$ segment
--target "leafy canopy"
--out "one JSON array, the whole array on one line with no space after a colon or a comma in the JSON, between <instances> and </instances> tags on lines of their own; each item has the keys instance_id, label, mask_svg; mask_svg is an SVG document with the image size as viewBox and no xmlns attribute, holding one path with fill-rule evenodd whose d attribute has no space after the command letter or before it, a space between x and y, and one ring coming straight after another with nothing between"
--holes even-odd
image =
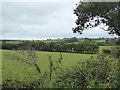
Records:
<instances>
[{"instance_id":1,"label":"leafy canopy","mask_svg":"<svg viewBox=\"0 0 120 90\"><path fill-rule=\"evenodd\" d=\"M79 32L78 33L82 34L82 33L85 29L89 29L90 28L100 26L98 25L103 24L103 26L108 26L108 28L107 29L103 28L102 29L109 31L109 34L115 34L119 36L120 36L120 12L119 14L120 10L120 2L79 2L74 11L74 13L77 17L77 18L76 22L75 22L77 26L74 29L73 27L73 32L75 33Z\"/></svg>"}]
</instances>

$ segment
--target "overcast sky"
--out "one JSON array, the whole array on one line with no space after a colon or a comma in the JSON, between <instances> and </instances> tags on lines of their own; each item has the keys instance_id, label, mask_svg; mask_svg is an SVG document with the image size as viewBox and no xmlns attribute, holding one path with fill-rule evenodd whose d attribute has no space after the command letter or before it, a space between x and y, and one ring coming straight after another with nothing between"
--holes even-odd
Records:
<instances>
[{"instance_id":1,"label":"overcast sky","mask_svg":"<svg viewBox=\"0 0 120 90\"><path fill-rule=\"evenodd\" d=\"M112 37L108 35L108 33L98 28L96 28L84 31L82 35L76 34L75 35L72 31L72 28L75 27L75 23L76 17L73 13L73 9L74 9L76 5L76 0L74 3L74 1L72 2L6 2L2 3L2 6L0 4L0 8L2 7L2 12L0 15L0 20L2 17L2 21L0 24L2 27L2 36L0 36L0 38L5 39L43 39L58 38L62 38L81 37L96 38L101 37Z\"/></svg>"}]
</instances>

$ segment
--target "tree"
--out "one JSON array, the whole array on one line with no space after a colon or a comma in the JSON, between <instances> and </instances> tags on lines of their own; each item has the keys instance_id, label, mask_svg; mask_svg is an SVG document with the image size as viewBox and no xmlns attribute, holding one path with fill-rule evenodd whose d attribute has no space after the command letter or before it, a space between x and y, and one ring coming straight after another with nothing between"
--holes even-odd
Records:
<instances>
[{"instance_id":1,"label":"tree","mask_svg":"<svg viewBox=\"0 0 120 90\"><path fill-rule=\"evenodd\" d=\"M112 51L108 49L104 49L103 48L102 53L106 54L110 54L111 52Z\"/></svg>"},{"instance_id":2,"label":"tree","mask_svg":"<svg viewBox=\"0 0 120 90\"><path fill-rule=\"evenodd\" d=\"M71 38L64 38L64 42L66 43L77 42L79 40L75 37Z\"/></svg>"},{"instance_id":3,"label":"tree","mask_svg":"<svg viewBox=\"0 0 120 90\"><path fill-rule=\"evenodd\" d=\"M97 53L99 49L99 46L93 43L84 41L85 42L83 42L76 44L74 48L77 53L83 53L90 54Z\"/></svg>"},{"instance_id":4,"label":"tree","mask_svg":"<svg viewBox=\"0 0 120 90\"><path fill-rule=\"evenodd\" d=\"M109 34L115 34L119 36L120 36L120 17L119 19L120 13L119 14L120 8L120 2L81 2L76 6L76 10L75 8L74 13L77 17L76 24L77 25L74 29L73 27L73 32L75 33L77 32L81 34L82 34L83 30L94 27L96 27L101 24L103 24L104 27L101 29L109 31ZM108 29L103 28L106 26L108 26Z\"/></svg>"}]
</instances>

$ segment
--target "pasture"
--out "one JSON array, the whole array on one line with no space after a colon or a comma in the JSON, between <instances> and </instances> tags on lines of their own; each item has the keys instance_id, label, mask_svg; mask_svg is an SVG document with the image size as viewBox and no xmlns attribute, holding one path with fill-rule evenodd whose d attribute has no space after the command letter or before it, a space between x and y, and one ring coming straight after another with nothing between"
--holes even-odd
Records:
<instances>
[{"instance_id":1,"label":"pasture","mask_svg":"<svg viewBox=\"0 0 120 90\"><path fill-rule=\"evenodd\" d=\"M29 76L30 74L33 75L37 74L37 73L34 67L32 67L26 64L16 60L10 60L8 56L6 55L11 54L15 51L9 50L2 50L2 71L3 81L7 78L15 78L15 77L17 78L24 79L26 80L30 78ZM47 72L49 72L49 62L48 55L51 55L52 57L53 62L54 62L59 59L60 53L58 52L48 52L40 51L36 51L37 58L37 62L39 66L41 69L42 73ZM91 58L91 55L92 54L83 54L67 53L62 53L62 58L63 56L62 62L63 68L65 68L77 65L78 62L83 62L81 61L87 60ZM92 55L93 56L95 57L97 55Z\"/></svg>"},{"instance_id":2,"label":"pasture","mask_svg":"<svg viewBox=\"0 0 120 90\"><path fill-rule=\"evenodd\" d=\"M32 67L28 65L17 60L12 60L6 55L11 54L13 53L13 55L15 51L11 50L1 50L2 54L2 72L3 80L7 78L9 78L19 76L21 78L26 78L26 79L28 78L29 80L29 74L33 74L37 73L34 67ZM96 55L97 54L85 54L69 53L62 53L62 68L66 68L77 65L78 62L82 62L86 60L89 60L91 57L92 55L95 59ZM58 52L50 52L40 51L36 51L37 63L39 66L42 72L42 73L47 72L49 72L49 62L48 55L52 57L51 58L53 62L55 64L54 62L56 62L60 56L60 53ZM102 52L102 49L106 49L105 48L109 49L113 48L110 46L100 46L99 51ZM23 56L24 58L24 55Z\"/></svg>"}]
</instances>

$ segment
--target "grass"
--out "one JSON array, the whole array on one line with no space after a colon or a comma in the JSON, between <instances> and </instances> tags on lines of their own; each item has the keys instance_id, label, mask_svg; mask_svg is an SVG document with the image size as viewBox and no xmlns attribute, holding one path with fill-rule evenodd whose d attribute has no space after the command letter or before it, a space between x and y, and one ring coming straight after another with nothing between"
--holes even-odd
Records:
<instances>
[{"instance_id":1,"label":"grass","mask_svg":"<svg viewBox=\"0 0 120 90\"><path fill-rule=\"evenodd\" d=\"M3 81L7 78L16 78L24 80L24 79L26 80L30 80L30 76L38 75L37 74L37 73L34 67L30 66L29 65L16 60L10 60L8 56L6 55L11 54L15 52L12 50L4 50L0 50L0 52L2 51L2 63L0 61L0 64L2 64L2 75L3 77L2 76ZM49 62L48 55L51 55L52 57L52 59L54 62L55 65L55 61L58 60L59 56L60 58L60 53L58 52L48 52L40 51L36 51L37 58L37 62L38 64L41 69L42 73L47 72L49 72ZM84 54L68 53L62 53L63 61L62 59L63 68L69 68L69 67L77 65L78 62L82 62L91 58L91 54ZM111 49L113 47L111 46L100 46L99 51L102 52L102 49L107 48L107 49ZM92 56L96 57L96 56L94 53ZM31 80L33 78L32 76Z\"/></svg>"},{"instance_id":2,"label":"grass","mask_svg":"<svg viewBox=\"0 0 120 90\"><path fill-rule=\"evenodd\" d=\"M30 77L29 78L30 73L31 75L33 74L37 74L36 70L34 70L36 69L24 63L19 62L21 61L14 60L10 60L8 56L6 55L12 53L15 51L9 50L2 50L3 55L2 56L2 69L3 81L5 80L3 79L9 78L13 78L15 77L24 79L28 80ZM52 60L54 61L58 60L58 59L60 55L59 54L61 53L57 52L48 52L40 51L36 51L37 57L37 62L39 66L40 67L42 72L47 72L45 71L49 72L49 63L48 56L46 55L50 55L52 56ZM92 54L80 54L66 53L62 53L63 58L62 62L63 64L63 68L70 67L76 65L78 62L90 59L91 55ZM95 56L97 55L92 55Z\"/></svg>"},{"instance_id":3,"label":"grass","mask_svg":"<svg viewBox=\"0 0 120 90\"><path fill-rule=\"evenodd\" d=\"M100 39L102 40L92 40L95 42L105 42L105 39Z\"/></svg>"}]
</instances>

